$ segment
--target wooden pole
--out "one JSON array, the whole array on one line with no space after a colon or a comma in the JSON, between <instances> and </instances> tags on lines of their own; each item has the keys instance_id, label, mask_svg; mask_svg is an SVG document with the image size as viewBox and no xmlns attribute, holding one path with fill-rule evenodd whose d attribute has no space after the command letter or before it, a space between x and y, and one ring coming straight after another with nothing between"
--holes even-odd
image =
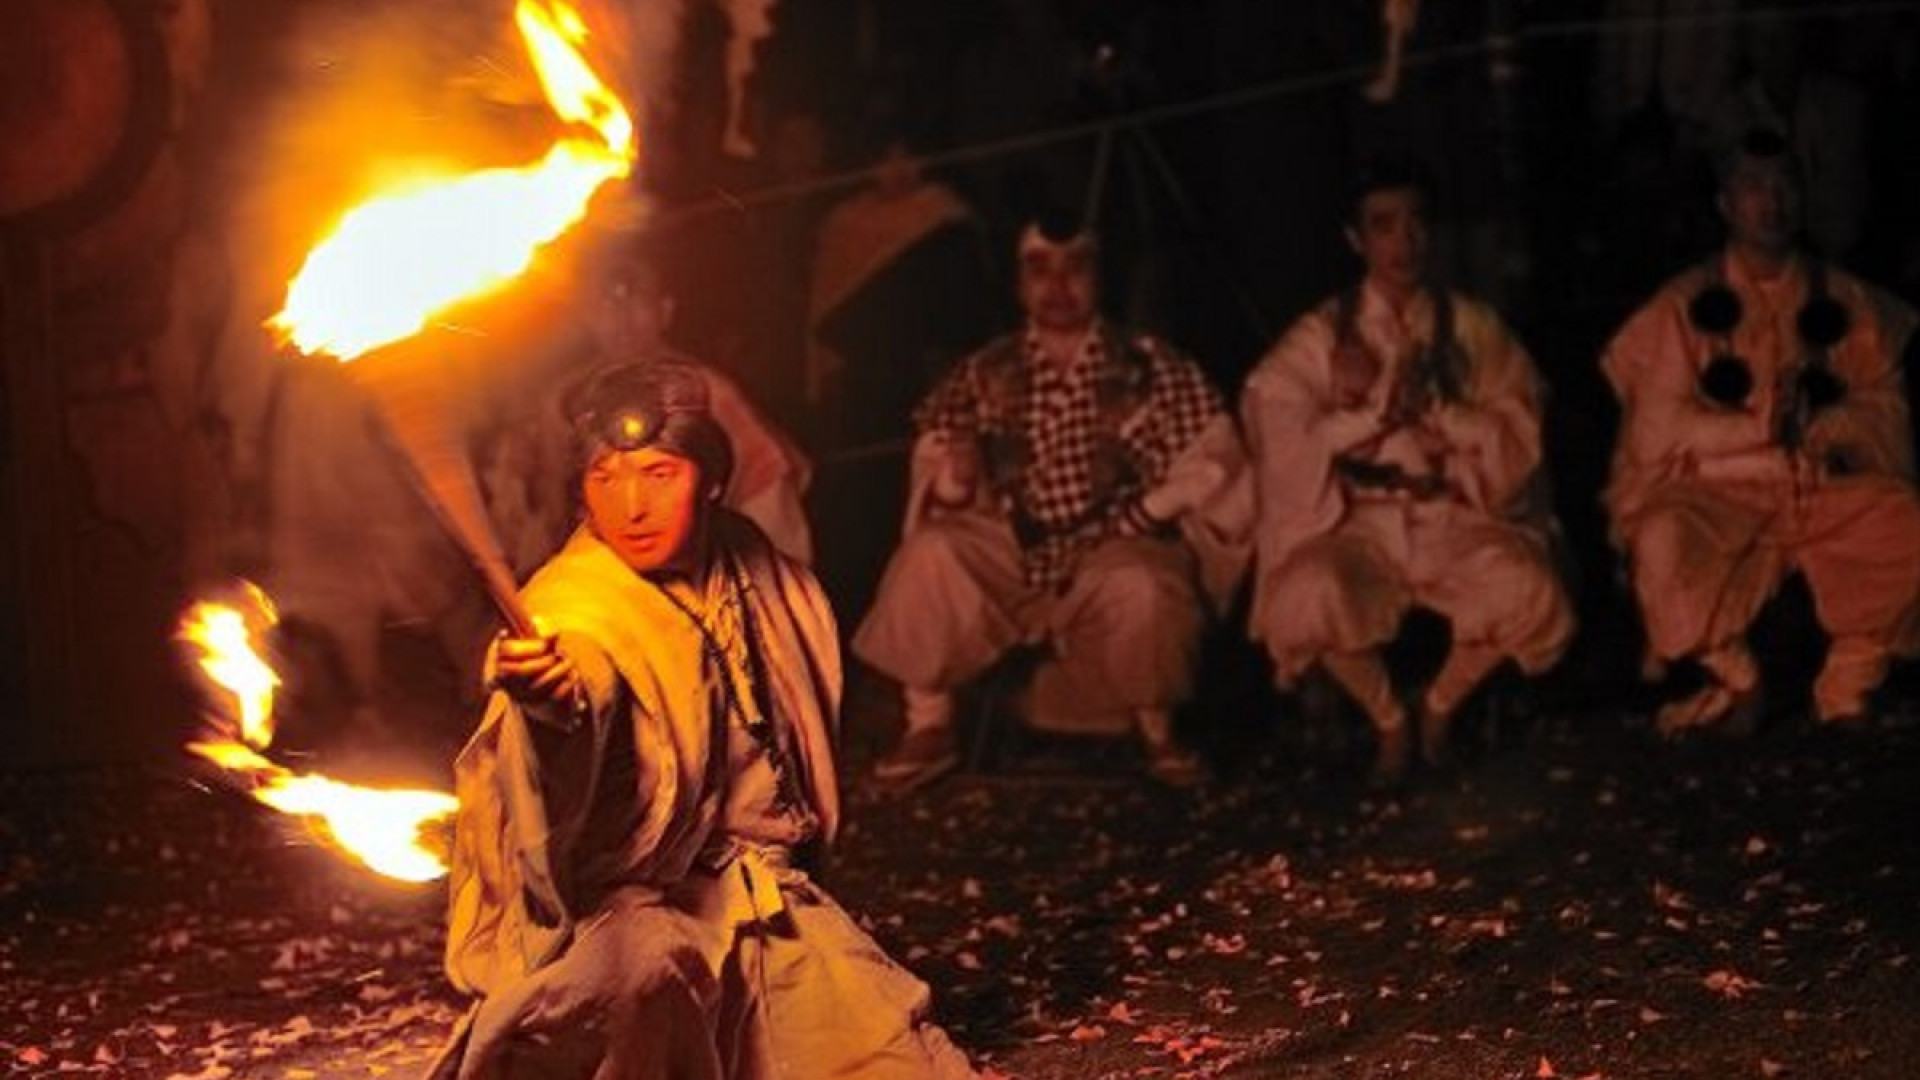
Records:
<instances>
[{"instance_id":1,"label":"wooden pole","mask_svg":"<svg viewBox=\"0 0 1920 1080\"><path fill-rule=\"evenodd\" d=\"M457 376L442 359L426 356L420 343L409 343L355 360L349 367L357 383L368 391L399 454L407 464L421 492L451 536L467 556L511 630L520 637L536 636L538 631L523 602L488 514L459 429L446 405L451 379Z\"/></svg>"}]
</instances>

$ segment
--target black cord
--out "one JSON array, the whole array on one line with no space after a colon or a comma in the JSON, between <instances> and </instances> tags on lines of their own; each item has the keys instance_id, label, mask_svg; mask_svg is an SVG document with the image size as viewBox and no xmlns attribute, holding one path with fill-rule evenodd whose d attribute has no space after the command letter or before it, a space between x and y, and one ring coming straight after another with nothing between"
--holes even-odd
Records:
<instances>
[{"instance_id":1,"label":"black cord","mask_svg":"<svg viewBox=\"0 0 1920 1080\"><path fill-rule=\"evenodd\" d=\"M766 757L775 775L777 807L798 811L807 805L800 792L789 758L779 741L766 701L756 694L751 698L754 706L750 713L745 703L749 697L739 689L727 652L708 623L669 587L651 577L645 579L687 618L701 636L705 658L721 672L724 715L739 717L742 726ZM737 604L744 634L749 678L755 686L765 686L764 643L746 595L751 587L742 581L732 561L723 559L721 571L728 591L723 601Z\"/></svg>"}]
</instances>

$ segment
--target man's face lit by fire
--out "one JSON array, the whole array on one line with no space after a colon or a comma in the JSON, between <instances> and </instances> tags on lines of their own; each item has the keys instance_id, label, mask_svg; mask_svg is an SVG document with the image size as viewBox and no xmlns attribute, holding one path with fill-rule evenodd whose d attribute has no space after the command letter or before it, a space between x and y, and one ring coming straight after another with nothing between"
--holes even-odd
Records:
<instances>
[{"instance_id":1,"label":"man's face lit by fire","mask_svg":"<svg viewBox=\"0 0 1920 1080\"><path fill-rule=\"evenodd\" d=\"M628 566L639 572L689 569L696 558L706 505L697 465L689 459L649 446L625 451L609 449L596 457L583 477L583 495L591 528Z\"/></svg>"},{"instance_id":2,"label":"man's face lit by fire","mask_svg":"<svg viewBox=\"0 0 1920 1080\"><path fill-rule=\"evenodd\" d=\"M1391 295L1406 295L1418 288L1424 281L1430 241L1425 197L1419 188L1408 186L1376 190L1364 194L1346 231L1349 244L1365 263L1368 280Z\"/></svg>"},{"instance_id":3,"label":"man's face lit by fire","mask_svg":"<svg viewBox=\"0 0 1920 1080\"><path fill-rule=\"evenodd\" d=\"M647 268L620 275L602 288L592 315L592 329L597 344L604 358L624 361L649 357L664 349L674 310L674 303L656 273Z\"/></svg>"},{"instance_id":4,"label":"man's face lit by fire","mask_svg":"<svg viewBox=\"0 0 1920 1080\"><path fill-rule=\"evenodd\" d=\"M1780 258L1790 254L1795 245L1801 210L1801 193L1789 160L1783 156L1741 155L1723 184L1719 200L1720 211L1727 224L1731 245L1764 257Z\"/></svg>"},{"instance_id":5,"label":"man's face lit by fire","mask_svg":"<svg viewBox=\"0 0 1920 1080\"><path fill-rule=\"evenodd\" d=\"M1083 331L1093 323L1097 310L1096 249L1090 238L1080 237L1063 244L1025 242L1019 255L1019 298L1023 309L1036 327L1044 331L1066 333Z\"/></svg>"}]
</instances>

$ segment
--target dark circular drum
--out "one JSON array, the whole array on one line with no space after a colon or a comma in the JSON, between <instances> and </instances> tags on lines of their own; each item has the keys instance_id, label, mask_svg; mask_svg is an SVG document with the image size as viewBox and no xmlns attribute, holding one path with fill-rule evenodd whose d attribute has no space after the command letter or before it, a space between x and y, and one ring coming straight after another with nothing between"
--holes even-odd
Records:
<instances>
[{"instance_id":1,"label":"dark circular drum","mask_svg":"<svg viewBox=\"0 0 1920 1080\"><path fill-rule=\"evenodd\" d=\"M0 35L0 230L10 233L61 234L81 227L114 209L138 187L166 137L171 97L169 67L159 5L150 0L8 0L5 33Z\"/></svg>"}]
</instances>

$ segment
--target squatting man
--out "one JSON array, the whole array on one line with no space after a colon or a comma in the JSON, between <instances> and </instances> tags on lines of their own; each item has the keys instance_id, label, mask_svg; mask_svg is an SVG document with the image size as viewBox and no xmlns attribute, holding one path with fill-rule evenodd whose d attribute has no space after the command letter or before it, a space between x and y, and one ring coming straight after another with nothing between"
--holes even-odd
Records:
<instances>
[{"instance_id":1,"label":"squatting man","mask_svg":"<svg viewBox=\"0 0 1920 1080\"><path fill-rule=\"evenodd\" d=\"M1267 646L1283 689L1317 664L1366 712L1378 737L1371 781L1386 786L1402 780L1412 759L1411 726L1427 762L1443 756L1455 712L1487 675L1506 659L1532 674L1558 659L1575 629L1570 602L1549 558L1552 524L1541 493L1541 384L1526 352L1489 306L1429 280L1429 190L1417 172L1385 162L1363 170L1350 198L1346 237L1365 267L1361 282L1300 317L1256 368L1243 391L1241 410L1255 465L1260 520L1250 634ZM1417 604L1446 617L1452 634L1446 660L1409 709L1393 685L1381 651Z\"/></svg>"}]
</instances>

